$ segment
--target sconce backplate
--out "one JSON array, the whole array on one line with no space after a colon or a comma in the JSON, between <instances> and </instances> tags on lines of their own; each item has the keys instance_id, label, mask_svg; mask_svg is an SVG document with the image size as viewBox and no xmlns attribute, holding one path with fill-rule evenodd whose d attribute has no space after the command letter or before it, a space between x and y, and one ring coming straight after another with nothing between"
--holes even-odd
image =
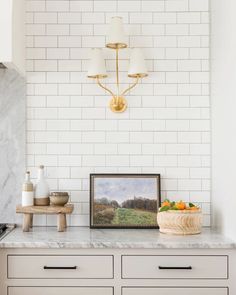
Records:
<instances>
[{"instance_id":1,"label":"sconce backplate","mask_svg":"<svg viewBox=\"0 0 236 295\"><path fill-rule=\"evenodd\" d=\"M121 96L117 97L113 97L110 102L110 108L113 112L120 113L125 111L127 107L127 102L125 98Z\"/></svg>"}]
</instances>

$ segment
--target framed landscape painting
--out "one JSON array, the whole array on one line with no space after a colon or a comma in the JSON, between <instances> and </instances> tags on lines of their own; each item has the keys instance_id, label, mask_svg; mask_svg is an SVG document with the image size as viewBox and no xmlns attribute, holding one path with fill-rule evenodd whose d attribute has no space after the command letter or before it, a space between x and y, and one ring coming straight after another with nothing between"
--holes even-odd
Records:
<instances>
[{"instance_id":1,"label":"framed landscape painting","mask_svg":"<svg viewBox=\"0 0 236 295\"><path fill-rule=\"evenodd\" d=\"M160 174L90 174L90 228L158 228L157 221L157 211L160 206Z\"/></svg>"}]
</instances>

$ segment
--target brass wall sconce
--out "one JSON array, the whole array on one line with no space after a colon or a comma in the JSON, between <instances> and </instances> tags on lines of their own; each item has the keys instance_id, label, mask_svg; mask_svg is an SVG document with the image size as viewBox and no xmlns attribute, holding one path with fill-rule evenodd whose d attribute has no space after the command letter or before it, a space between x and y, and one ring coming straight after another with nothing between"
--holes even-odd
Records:
<instances>
[{"instance_id":1,"label":"brass wall sconce","mask_svg":"<svg viewBox=\"0 0 236 295\"><path fill-rule=\"evenodd\" d=\"M108 37L108 42L106 45L107 48L114 49L116 52L116 93L115 93L102 84L100 80L108 76L106 71L105 62L101 49L96 48L92 50L92 54L88 70L87 76L96 80L97 84L113 96L110 102L110 109L114 112L124 112L127 107L127 102L124 96L126 94L133 88L137 85L140 79L147 76L147 71L145 61L142 53L140 49L136 48L132 49L131 53L129 70L128 71L128 77L135 79L133 83L128 88L123 91L120 91L119 70L119 50L122 49L127 48L126 40L123 28L122 18L118 17L113 17L110 25Z\"/></svg>"}]
</instances>

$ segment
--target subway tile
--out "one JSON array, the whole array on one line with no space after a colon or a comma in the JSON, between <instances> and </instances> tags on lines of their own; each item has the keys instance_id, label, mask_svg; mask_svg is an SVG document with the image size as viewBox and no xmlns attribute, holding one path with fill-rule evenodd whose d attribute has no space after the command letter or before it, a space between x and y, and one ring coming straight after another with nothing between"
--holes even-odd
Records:
<instances>
[{"instance_id":1,"label":"subway tile","mask_svg":"<svg viewBox=\"0 0 236 295\"><path fill-rule=\"evenodd\" d=\"M46 35L54 36L63 35L69 35L70 28L68 24L64 25L56 24L48 24L46 27Z\"/></svg>"},{"instance_id":2,"label":"subway tile","mask_svg":"<svg viewBox=\"0 0 236 295\"><path fill-rule=\"evenodd\" d=\"M128 0L130 1L117 1L117 6L118 12L128 12L133 11L131 12L141 11L141 5L142 1L136 0L138 1L132 1ZM146 11L143 8L142 6L142 11ZM115 7L114 12L116 9Z\"/></svg>"},{"instance_id":3,"label":"subway tile","mask_svg":"<svg viewBox=\"0 0 236 295\"><path fill-rule=\"evenodd\" d=\"M34 23L46 24L57 23L57 13L46 12L44 13L45 12L39 13L41 12L35 12L34 17Z\"/></svg>"},{"instance_id":4,"label":"subway tile","mask_svg":"<svg viewBox=\"0 0 236 295\"><path fill-rule=\"evenodd\" d=\"M71 48L72 47L81 47L81 37L77 36L62 36L64 37L59 37L58 40L58 46L61 47Z\"/></svg>"},{"instance_id":5,"label":"subway tile","mask_svg":"<svg viewBox=\"0 0 236 295\"><path fill-rule=\"evenodd\" d=\"M165 12L161 13L154 13L153 16L153 23L166 24L172 23L176 23L177 19L176 13L168 12Z\"/></svg>"},{"instance_id":6,"label":"subway tile","mask_svg":"<svg viewBox=\"0 0 236 295\"><path fill-rule=\"evenodd\" d=\"M75 11L82 12L86 12L93 11L93 7L94 1L90 0L81 0L77 1L70 1L70 10L73 12L77 12Z\"/></svg>"},{"instance_id":7,"label":"subway tile","mask_svg":"<svg viewBox=\"0 0 236 295\"><path fill-rule=\"evenodd\" d=\"M197 1L193 0L189 0L189 7L190 11L208 11L209 7L209 0L199 0Z\"/></svg>"},{"instance_id":8,"label":"subway tile","mask_svg":"<svg viewBox=\"0 0 236 295\"><path fill-rule=\"evenodd\" d=\"M28 60L33 59L33 60L37 59L41 59L41 60L46 58L46 49L44 48L27 48L26 51L26 57Z\"/></svg>"},{"instance_id":9,"label":"subway tile","mask_svg":"<svg viewBox=\"0 0 236 295\"><path fill-rule=\"evenodd\" d=\"M50 11L54 12L59 11L68 11L69 9L69 1L65 1L59 0L61 1L54 1L56 0L51 1L47 0L46 3L46 11Z\"/></svg>"},{"instance_id":10,"label":"subway tile","mask_svg":"<svg viewBox=\"0 0 236 295\"><path fill-rule=\"evenodd\" d=\"M166 0L166 11L188 11L188 0Z\"/></svg>"},{"instance_id":11,"label":"subway tile","mask_svg":"<svg viewBox=\"0 0 236 295\"><path fill-rule=\"evenodd\" d=\"M77 95L81 94L81 85L77 84L59 84L58 93L60 95Z\"/></svg>"},{"instance_id":12,"label":"subway tile","mask_svg":"<svg viewBox=\"0 0 236 295\"><path fill-rule=\"evenodd\" d=\"M93 12L88 13L83 13L82 16L82 23L87 24L95 24L104 23L105 21L105 17L103 12L99 13L101 12Z\"/></svg>"},{"instance_id":13,"label":"subway tile","mask_svg":"<svg viewBox=\"0 0 236 295\"><path fill-rule=\"evenodd\" d=\"M47 130L56 131L63 131L68 130L69 132L70 128L70 121L68 120L60 120L56 119L58 120L47 120Z\"/></svg>"},{"instance_id":14,"label":"subway tile","mask_svg":"<svg viewBox=\"0 0 236 295\"><path fill-rule=\"evenodd\" d=\"M46 47L44 48L51 47L57 47L57 37L49 36L38 36L36 37L35 38L35 47Z\"/></svg>"},{"instance_id":15,"label":"subway tile","mask_svg":"<svg viewBox=\"0 0 236 295\"><path fill-rule=\"evenodd\" d=\"M187 23L185 24L200 23L201 21L201 14L197 12L179 12L181 13L177 13L177 23Z\"/></svg>"},{"instance_id":16,"label":"subway tile","mask_svg":"<svg viewBox=\"0 0 236 295\"><path fill-rule=\"evenodd\" d=\"M141 3L141 10L144 11L154 12L157 11L164 11L165 9L165 1L160 1L146 0L142 0ZM134 1L130 1L130 10L133 11L131 2L133 2ZM123 2L126 3L126 2L127 1Z\"/></svg>"},{"instance_id":17,"label":"subway tile","mask_svg":"<svg viewBox=\"0 0 236 295\"><path fill-rule=\"evenodd\" d=\"M116 5L117 5L115 1L107 1L101 0L98 0L94 1L94 11L99 12L106 12L115 11L116 9Z\"/></svg>"},{"instance_id":18,"label":"subway tile","mask_svg":"<svg viewBox=\"0 0 236 295\"><path fill-rule=\"evenodd\" d=\"M26 36L35 36L39 35L40 36L45 35L46 30L46 26L43 24L26 24Z\"/></svg>"},{"instance_id":19,"label":"subway tile","mask_svg":"<svg viewBox=\"0 0 236 295\"><path fill-rule=\"evenodd\" d=\"M71 12L67 12L63 13L58 13L58 23L72 24L73 23L81 23L81 14L79 12L75 13L77 12L69 13Z\"/></svg>"},{"instance_id":20,"label":"subway tile","mask_svg":"<svg viewBox=\"0 0 236 295\"><path fill-rule=\"evenodd\" d=\"M47 51L47 58L48 60L53 59L69 59L69 49L67 48L48 48Z\"/></svg>"},{"instance_id":21,"label":"subway tile","mask_svg":"<svg viewBox=\"0 0 236 295\"><path fill-rule=\"evenodd\" d=\"M68 107L70 104L70 97L68 96L47 96L47 106L50 107ZM52 79L49 77L47 77L47 79ZM55 81L54 79L56 78L53 78L54 82ZM57 77L56 79L58 79Z\"/></svg>"},{"instance_id":22,"label":"subway tile","mask_svg":"<svg viewBox=\"0 0 236 295\"><path fill-rule=\"evenodd\" d=\"M26 11L29 12L34 12L45 11L45 1L39 0L35 0L31 1L30 0L26 1Z\"/></svg>"},{"instance_id":23,"label":"subway tile","mask_svg":"<svg viewBox=\"0 0 236 295\"><path fill-rule=\"evenodd\" d=\"M138 23L143 24L148 23L152 23L152 13L148 12L139 13L131 12L130 15L130 22L133 23Z\"/></svg>"}]
</instances>

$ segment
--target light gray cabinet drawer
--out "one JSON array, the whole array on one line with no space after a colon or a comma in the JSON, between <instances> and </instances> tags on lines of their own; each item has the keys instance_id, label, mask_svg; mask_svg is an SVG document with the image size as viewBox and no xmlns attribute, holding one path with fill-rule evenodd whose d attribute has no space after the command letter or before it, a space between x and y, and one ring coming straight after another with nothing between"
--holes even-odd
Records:
<instances>
[{"instance_id":1,"label":"light gray cabinet drawer","mask_svg":"<svg viewBox=\"0 0 236 295\"><path fill-rule=\"evenodd\" d=\"M226 279L228 276L228 256L159 256L128 256L124 255L122 258L122 278L129 279Z\"/></svg>"},{"instance_id":2,"label":"light gray cabinet drawer","mask_svg":"<svg viewBox=\"0 0 236 295\"><path fill-rule=\"evenodd\" d=\"M40 256L32 255L34 256L26 255L8 255L8 278L15 278L19 279L26 278L43 278L47 279L52 278L63 278L94 279L113 278L113 256L92 256L56 256L38 255Z\"/></svg>"},{"instance_id":3,"label":"light gray cabinet drawer","mask_svg":"<svg viewBox=\"0 0 236 295\"><path fill-rule=\"evenodd\" d=\"M122 291L122 295L191 295L227 295L228 293L228 288L213 288L209 287L203 288L198 287L194 288L183 287L183 288L179 287L165 288L152 288L154 287L147 288L143 287L139 287L137 288L123 288Z\"/></svg>"},{"instance_id":4,"label":"light gray cabinet drawer","mask_svg":"<svg viewBox=\"0 0 236 295\"><path fill-rule=\"evenodd\" d=\"M113 288L109 287L9 287L8 290L8 295L66 295L113 295Z\"/></svg>"}]
</instances>

